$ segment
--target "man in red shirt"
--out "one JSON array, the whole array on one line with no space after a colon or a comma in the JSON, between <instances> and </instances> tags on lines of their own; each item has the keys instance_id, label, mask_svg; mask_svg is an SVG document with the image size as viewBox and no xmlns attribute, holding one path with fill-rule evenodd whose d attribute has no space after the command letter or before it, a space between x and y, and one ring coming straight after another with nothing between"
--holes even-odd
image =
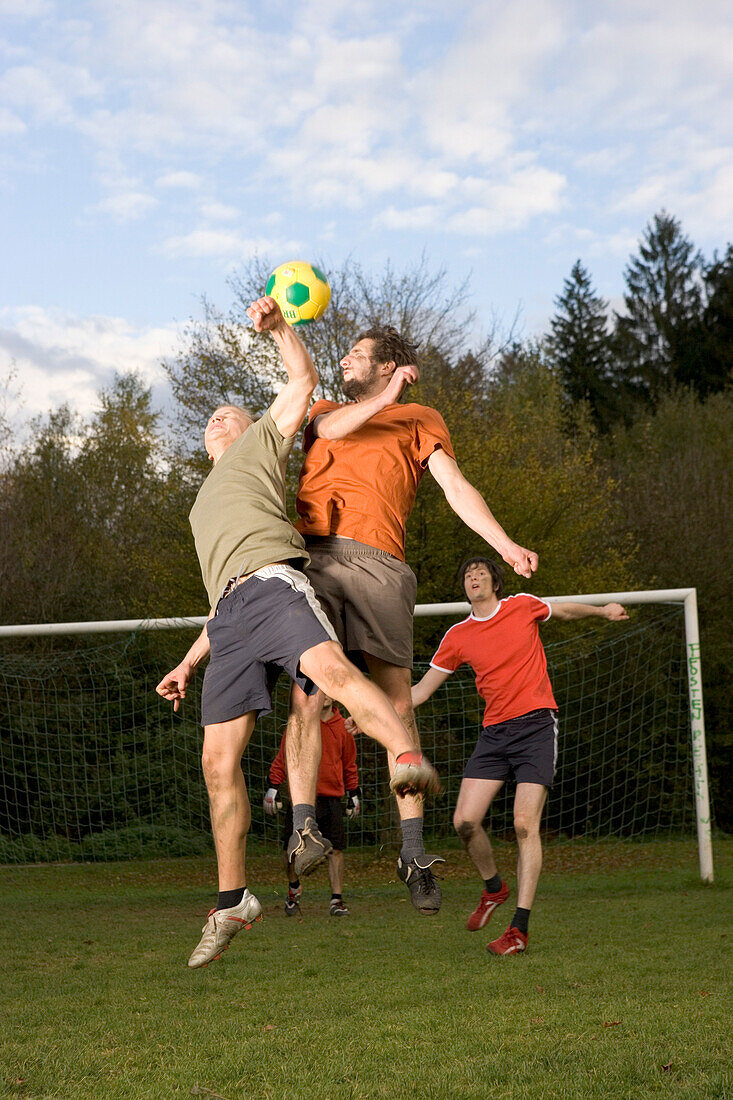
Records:
<instances>
[{"instance_id":1,"label":"man in red shirt","mask_svg":"<svg viewBox=\"0 0 733 1100\"><path fill-rule=\"evenodd\" d=\"M347 793L346 816L353 819L358 816L360 809L360 792L356 759L357 751L354 737L347 729L343 718L331 699L324 696L320 719L322 754L317 783L316 812L317 825L321 833L333 846L328 856L329 877L332 891L329 908L330 916L346 916L350 913L343 901L344 850L346 846L343 795ZM303 891L292 860L287 855L288 842L293 826L292 806L288 805L285 818L284 835L285 862L289 881L289 890L284 909L288 916L298 915ZM264 798L263 807L266 814L275 815L281 806L278 789L286 781L287 769L285 757L286 734L283 734L279 750L271 766L269 776L270 787Z\"/></svg>"},{"instance_id":2,"label":"man in red shirt","mask_svg":"<svg viewBox=\"0 0 733 1100\"><path fill-rule=\"evenodd\" d=\"M476 687L486 704L481 735L465 770L454 815L454 826L485 885L479 904L466 923L472 932L485 926L495 909L506 900L510 891L498 873L489 839L482 825L487 810L507 779L515 778L514 826L518 844L517 878L518 888L517 908L507 931L486 946L493 954L515 954L527 949L528 924L542 863L540 820L549 789L553 783L557 754L557 707L547 671L546 657L539 635L539 623L551 618L570 621L593 615L617 622L629 618L621 605L613 602L601 607L572 602L550 604L535 596L522 593L503 599L503 570L497 564L479 556L464 563L461 569L464 589L471 604L470 616L447 631L424 676L411 690L414 708L426 701L445 680L465 662L476 672Z\"/></svg>"},{"instance_id":3,"label":"man in red shirt","mask_svg":"<svg viewBox=\"0 0 733 1100\"><path fill-rule=\"evenodd\" d=\"M537 567L537 555L512 541L494 517L479 492L463 477L455 460L447 427L438 411L415 403L399 404L404 389L418 379L416 348L393 329L375 328L363 333L341 363L346 404L320 400L311 407L304 442L305 457L297 500L299 522L311 559L306 573L345 651L361 655L373 680L383 689L402 719L416 748L420 743L411 703L412 623L417 584L413 573L405 561L405 528L422 475L429 470L462 520L497 550L516 572L528 578ZM426 855L422 838L422 798L397 798L403 836L397 872L410 891L413 904L424 915L437 913L442 898L431 869L440 857ZM292 694L294 713L288 728L293 798L304 800L315 787L315 769L309 777L302 762L317 759L317 703L296 688ZM395 760L388 756L391 773Z\"/></svg>"}]
</instances>

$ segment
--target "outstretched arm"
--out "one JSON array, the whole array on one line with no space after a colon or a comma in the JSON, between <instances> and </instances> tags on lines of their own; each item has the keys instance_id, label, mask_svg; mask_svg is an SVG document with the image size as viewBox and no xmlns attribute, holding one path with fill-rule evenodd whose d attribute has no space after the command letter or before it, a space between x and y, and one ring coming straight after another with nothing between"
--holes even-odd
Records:
<instances>
[{"instance_id":1,"label":"outstretched arm","mask_svg":"<svg viewBox=\"0 0 733 1100\"><path fill-rule=\"evenodd\" d=\"M419 373L415 365L406 365L395 369L386 388L379 394L372 398L344 405L330 412L321 414L313 421L313 431L316 437L333 440L340 439L357 430L377 413L392 404L398 401L405 386L418 381Z\"/></svg>"},{"instance_id":2,"label":"outstretched arm","mask_svg":"<svg viewBox=\"0 0 733 1100\"><path fill-rule=\"evenodd\" d=\"M419 682L413 685L411 689L411 693L413 709L425 702L441 685L449 677L450 673L431 667L430 667Z\"/></svg>"},{"instance_id":3,"label":"outstretched arm","mask_svg":"<svg viewBox=\"0 0 733 1100\"><path fill-rule=\"evenodd\" d=\"M563 621L570 621L588 617L601 617L611 621L621 621L628 620L628 615L624 607L617 603L610 603L600 606L572 602L558 603L551 604L553 618Z\"/></svg>"},{"instance_id":4,"label":"outstretched arm","mask_svg":"<svg viewBox=\"0 0 733 1100\"><path fill-rule=\"evenodd\" d=\"M455 461L441 448L431 454L428 460L428 469L441 487L450 506L466 525L476 532L499 553L504 561L512 566L517 574L529 578L538 568L538 555L511 540L491 512L483 497L465 478Z\"/></svg>"},{"instance_id":5,"label":"outstretched arm","mask_svg":"<svg viewBox=\"0 0 733 1100\"><path fill-rule=\"evenodd\" d=\"M257 332L270 332L280 352L289 381L277 395L270 408L272 418L278 430L285 439L294 435L304 420L313 391L318 381L318 376L309 353L292 328L286 324L279 306L273 298L266 296L255 301L246 311Z\"/></svg>"},{"instance_id":6,"label":"outstretched arm","mask_svg":"<svg viewBox=\"0 0 733 1100\"><path fill-rule=\"evenodd\" d=\"M206 623L200 634L178 666L169 673L156 687L156 692L169 701L173 701L174 711L178 711L181 700L185 698L187 684L193 676L197 667L208 655L210 651L210 646ZM207 618L207 622L213 617L213 609Z\"/></svg>"}]
</instances>

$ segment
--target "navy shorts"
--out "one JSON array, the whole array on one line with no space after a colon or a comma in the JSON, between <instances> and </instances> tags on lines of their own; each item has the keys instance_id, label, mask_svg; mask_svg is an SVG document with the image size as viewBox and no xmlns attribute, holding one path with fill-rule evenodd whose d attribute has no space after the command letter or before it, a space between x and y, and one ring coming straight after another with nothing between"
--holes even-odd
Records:
<instances>
[{"instance_id":1,"label":"navy shorts","mask_svg":"<svg viewBox=\"0 0 733 1100\"><path fill-rule=\"evenodd\" d=\"M336 850L343 851L346 847L345 813L343 800L335 796L322 796L318 795L316 801L316 818L318 827L323 836L330 840ZM283 838L283 849L287 850L289 840L293 830L293 819L292 806L288 805L285 815Z\"/></svg>"},{"instance_id":2,"label":"navy shorts","mask_svg":"<svg viewBox=\"0 0 733 1100\"><path fill-rule=\"evenodd\" d=\"M513 777L517 783L524 782L539 784L549 788L553 785L557 758L558 732L558 712L547 707L497 724L483 727L475 749L466 766L463 778L490 780L507 780Z\"/></svg>"},{"instance_id":3,"label":"navy shorts","mask_svg":"<svg viewBox=\"0 0 733 1100\"><path fill-rule=\"evenodd\" d=\"M210 643L210 659L204 678L202 693L202 726L225 722L252 711L265 715L272 710L271 689L273 677L267 666L279 666L310 696L318 689L300 670L300 657L305 651L325 641L336 641L335 633L322 610L306 577L291 566L279 564L264 567L219 600L214 617L207 622L207 631Z\"/></svg>"}]
</instances>

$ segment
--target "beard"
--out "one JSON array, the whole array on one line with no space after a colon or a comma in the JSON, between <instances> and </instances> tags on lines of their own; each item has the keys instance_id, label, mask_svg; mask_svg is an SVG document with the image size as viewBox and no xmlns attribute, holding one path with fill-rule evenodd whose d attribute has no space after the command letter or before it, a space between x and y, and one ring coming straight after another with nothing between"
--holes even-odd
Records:
<instances>
[{"instance_id":1,"label":"beard","mask_svg":"<svg viewBox=\"0 0 733 1100\"><path fill-rule=\"evenodd\" d=\"M357 378L353 377L342 381L342 393L350 400L356 400L369 393L378 377L378 366L374 365L362 378Z\"/></svg>"}]
</instances>

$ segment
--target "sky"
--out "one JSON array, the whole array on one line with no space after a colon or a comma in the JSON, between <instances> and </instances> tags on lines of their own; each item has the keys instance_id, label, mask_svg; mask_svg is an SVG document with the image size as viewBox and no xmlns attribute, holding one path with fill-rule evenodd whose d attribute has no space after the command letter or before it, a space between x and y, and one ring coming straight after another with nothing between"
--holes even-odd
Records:
<instances>
[{"instance_id":1,"label":"sky","mask_svg":"<svg viewBox=\"0 0 733 1100\"><path fill-rule=\"evenodd\" d=\"M728 0L417 0L413 5L377 0L320 0L314 4L266 0L0 0L0 386L14 364L9 413L25 419L66 402L86 414L115 372L136 368L164 401L162 359L176 347L186 320L201 316L201 294L225 310L232 298L226 280L256 252L273 260L318 259L335 269L349 257L369 271L411 267L424 254L433 270L445 266L452 283L470 277L470 301L482 324L510 326L516 315L524 336L542 333L573 262L582 258L599 293L620 307L625 266L652 215L665 207L708 257L733 238L733 7Z\"/></svg>"}]
</instances>

